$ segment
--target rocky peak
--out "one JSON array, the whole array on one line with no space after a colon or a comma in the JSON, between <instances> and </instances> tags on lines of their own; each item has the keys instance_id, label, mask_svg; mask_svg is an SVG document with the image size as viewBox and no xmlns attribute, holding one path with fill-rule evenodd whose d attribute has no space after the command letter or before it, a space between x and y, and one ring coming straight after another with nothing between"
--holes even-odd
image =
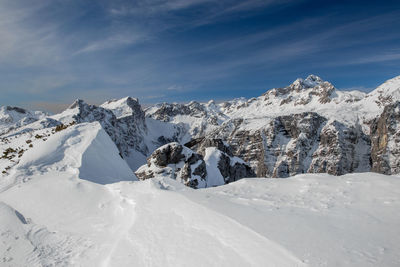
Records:
<instances>
[{"instance_id":1,"label":"rocky peak","mask_svg":"<svg viewBox=\"0 0 400 267\"><path fill-rule=\"evenodd\" d=\"M84 122L88 122L99 121L104 127L106 124L110 124L114 126L116 122L116 118L112 111L99 107L95 105L88 104L84 101L78 98L68 109L65 113L68 114L68 110L72 110L77 109L72 115L73 120L79 123Z\"/></svg>"},{"instance_id":2,"label":"rocky peak","mask_svg":"<svg viewBox=\"0 0 400 267\"><path fill-rule=\"evenodd\" d=\"M81 99L76 99L68 108L68 109L72 109L79 108L79 109L84 106L87 105L85 101Z\"/></svg>"},{"instance_id":3,"label":"rocky peak","mask_svg":"<svg viewBox=\"0 0 400 267\"><path fill-rule=\"evenodd\" d=\"M26 114L27 112L25 109L17 107L7 106L4 108L8 111L14 111L22 114Z\"/></svg>"},{"instance_id":4,"label":"rocky peak","mask_svg":"<svg viewBox=\"0 0 400 267\"><path fill-rule=\"evenodd\" d=\"M119 123L126 125L125 129L129 131L134 135L143 135L147 132L147 128L145 120L145 113L142 108L137 98L127 97L117 100L111 100L106 102L101 105L102 108L109 110L116 116Z\"/></svg>"},{"instance_id":5,"label":"rocky peak","mask_svg":"<svg viewBox=\"0 0 400 267\"><path fill-rule=\"evenodd\" d=\"M296 79L291 85L288 86L293 90L298 91L310 88L313 88L320 85L325 82L319 77L311 74L305 79L300 78Z\"/></svg>"},{"instance_id":6,"label":"rocky peak","mask_svg":"<svg viewBox=\"0 0 400 267\"><path fill-rule=\"evenodd\" d=\"M171 103L164 103L156 107L154 111L150 112L148 116L155 119L167 122L173 117L180 115L186 115L196 117L196 118L207 117L207 112L203 104L201 104L195 101L191 101L191 102L187 104Z\"/></svg>"},{"instance_id":7,"label":"rocky peak","mask_svg":"<svg viewBox=\"0 0 400 267\"><path fill-rule=\"evenodd\" d=\"M138 99L130 97L126 97L121 99L116 99L108 101L102 104L101 107L111 110L115 115L117 118L121 118L127 116L133 116L139 120L143 120L144 118L144 111L143 111Z\"/></svg>"},{"instance_id":8,"label":"rocky peak","mask_svg":"<svg viewBox=\"0 0 400 267\"><path fill-rule=\"evenodd\" d=\"M315 75L310 75L305 79L299 78L295 80L292 84L286 87L282 88L275 88L263 94L265 100L268 104L272 104L278 101L280 105L289 104L293 104L294 106L301 105L306 105L313 101L316 97L318 101L321 104L329 103L334 95L335 87L330 83L323 80L319 77Z\"/></svg>"}]
</instances>

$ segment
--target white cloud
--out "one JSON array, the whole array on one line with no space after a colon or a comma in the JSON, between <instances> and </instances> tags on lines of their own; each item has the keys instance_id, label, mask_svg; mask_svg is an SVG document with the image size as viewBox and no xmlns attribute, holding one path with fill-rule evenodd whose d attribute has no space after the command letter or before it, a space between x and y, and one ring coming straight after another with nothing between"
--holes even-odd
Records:
<instances>
[{"instance_id":1,"label":"white cloud","mask_svg":"<svg viewBox=\"0 0 400 267\"><path fill-rule=\"evenodd\" d=\"M153 14L165 13L170 11L183 9L202 4L214 2L211 0L166 0L162 1L158 0L140 0L135 2L121 4L119 3L115 4L111 3L111 7L109 9L110 14L118 16L135 15L145 16Z\"/></svg>"},{"instance_id":2,"label":"white cloud","mask_svg":"<svg viewBox=\"0 0 400 267\"><path fill-rule=\"evenodd\" d=\"M345 63L349 65L356 64L357 64L378 63L391 61L395 61L400 60L400 53L398 52L395 52L391 53L383 53L375 55L367 56L346 62Z\"/></svg>"},{"instance_id":3,"label":"white cloud","mask_svg":"<svg viewBox=\"0 0 400 267\"><path fill-rule=\"evenodd\" d=\"M91 41L85 46L74 53L75 55L83 53L87 53L92 52L116 48L135 44L149 40L150 37L143 34L133 33L127 33L125 34L119 33L111 36L109 36L99 40Z\"/></svg>"}]
</instances>

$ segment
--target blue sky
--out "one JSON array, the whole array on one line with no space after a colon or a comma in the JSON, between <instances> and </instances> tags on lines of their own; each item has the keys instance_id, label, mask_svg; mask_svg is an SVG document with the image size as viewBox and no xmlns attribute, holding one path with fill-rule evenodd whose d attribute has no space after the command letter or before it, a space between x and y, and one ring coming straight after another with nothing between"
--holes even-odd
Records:
<instances>
[{"instance_id":1,"label":"blue sky","mask_svg":"<svg viewBox=\"0 0 400 267\"><path fill-rule=\"evenodd\" d=\"M386 80L400 74L400 1L362 1L250 0L246 1L226 0L141 0L137 1L117 0L0 0L0 105L17 105L30 108L57 110L79 97L91 103L99 103L111 98L120 98L128 95L139 98L142 103L201 101L231 99L235 97L251 97L260 95L268 89L285 86L297 78L313 73L331 82L339 89L354 89L369 91Z\"/></svg>"}]
</instances>

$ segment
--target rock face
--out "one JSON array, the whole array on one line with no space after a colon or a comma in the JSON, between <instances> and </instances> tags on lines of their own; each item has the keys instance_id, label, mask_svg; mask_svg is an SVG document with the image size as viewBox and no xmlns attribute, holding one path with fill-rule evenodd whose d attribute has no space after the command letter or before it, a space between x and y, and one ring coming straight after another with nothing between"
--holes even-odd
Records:
<instances>
[{"instance_id":1,"label":"rock face","mask_svg":"<svg viewBox=\"0 0 400 267\"><path fill-rule=\"evenodd\" d=\"M220 152L220 156L218 162L217 160L217 165L220 172L223 178L225 183L228 183L233 182L246 177L247 178L256 177L255 173L254 172L249 165L239 158L230 156L223 152Z\"/></svg>"},{"instance_id":2,"label":"rock face","mask_svg":"<svg viewBox=\"0 0 400 267\"><path fill-rule=\"evenodd\" d=\"M193 188L203 188L213 186L221 185L238 180L245 177L254 177L255 175L250 166L238 158L229 155L212 146L207 147L201 146L204 149L202 154L197 153L183 145L175 142L165 145L155 150L147 160L147 164L140 167L135 173L140 180L144 180L158 176L166 176L170 178L175 179ZM213 145L219 142L218 140L210 141L203 140L203 143L207 143Z\"/></svg>"},{"instance_id":3,"label":"rock face","mask_svg":"<svg viewBox=\"0 0 400 267\"><path fill-rule=\"evenodd\" d=\"M196 138L185 144L185 146L189 147L189 148L193 149L204 156L205 154L205 149L209 147L214 147L224 153L231 157L233 156L231 147L225 143L222 139L201 137L202 138Z\"/></svg>"},{"instance_id":4,"label":"rock face","mask_svg":"<svg viewBox=\"0 0 400 267\"><path fill-rule=\"evenodd\" d=\"M151 117L158 120L165 121L169 121L171 117L173 117L179 115L187 115L195 117L202 117L206 116L207 113L204 107L199 103L195 101L191 101L188 105L181 104L177 104L173 103L174 104L165 103L161 104L157 111L152 114Z\"/></svg>"},{"instance_id":5,"label":"rock face","mask_svg":"<svg viewBox=\"0 0 400 267\"><path fill-rule=\"evenodd\" d=\"M147 165L144 165L135 172L136 176L141 180L152 178L156 176L166 176L179 181L193 188L201 188L206 187L207 172L205 163L202 156L194 152L188 148L175 142L164 145L156 150L155 150L147 160Z\"/></svg>"},{"instance_id":6,"label":"rock face","mask_svg":"<svg viewBox=\"0 0 400 267\"><path fill-rule=\"evenodd\" d=\"M275 118L255 131L244 130L232 131L225 129L211 133L210 135L219 135L222 139L226 139L232 148L233 154L249 162L256 171L257 176L262 177L286 177L294 174L307 172L311 163L310 159L314 151L318 145L318 139L322 126L326 123L326 119L315 113L303 113L290 116L280 116ZM236 121L236 128L243 122Z\"/></svg>"},{"instance_id":7,"label":"rock face","mask_svg":"<svg viewBox=\"0 0 400 267\"><path fill-rule=\"evenodd\" d=\"M144 141L144 136L147 130L145 124L143 111L137 101L131 98L127 98L119 104L125 104L125 110L122 116L117 117L112 109L107 109L101 106L89 105L82 100L78 100L69 107L70 110L77 110L72 114L72 119L77 123L98 121L103 127L117 146L122 156L129 156L131 150L135 150L145 155L148 153L148 149ZM118 110L115 113L120 116L122 111ZM110 101L108 103L110 106Z\"/></svg>"},{"instance_id":8,"label":"rock face","mask_svg":"<svg viewBox=\"0 0 400 267\"><path fill-rule=\"evenodd\" d=\"M400 102L398 101L393 104L386 106L382 114L371 123L371 135L372 149L371 151L372 171L387 174L396 174L400 173Z\"/></svg>"},{"instance_id":9,"label":"rock face","mask_svg":"<svg viewBox=\"0 0 400 267\"><path fill-rule=\"evenodd\" d=\"M185 145L196 151L200 154L206 159L207 166L215 164L223 178L223 183L229 183L240 179L246 177L255 177L256 175L250 166L241 159L233 155L232 148L225 142L221 139L197 138L186 144ZM208 161L214 161L212 162L207 162Z\"/></svg>"},{"instance_id":10,"label":"rock face","mask_svg":"<svg viewBox=\"0 0 400 267\"><path fill-rule=\"evenodd\" d=\"M336 120L325 125L322 129L319 136L319 145L317 150L313 153L312 157L313 159L310 168L307 172L322 173L327 173L335 175L342 175L348 173L365 171L370 169L370 138L362 130L360 125L348 127Z\"/></svg>"},{"instance_id":11,"label":"rock face","mask_svg":"<svg viewBox=\"0 0 400 267\"><path fill-rule=\"evenodd\" d=\"M209 136L216 135L225 140L232 148L233 155L237 156L250 163L258 177L286 177L301 173L318 173L322 172L337 175L370 169L369 137L364 134L360 126L348 127L337 121L328 122L326 118L312 112L307 112L288 116L279 116L275 118L261 128L254 131L247 130L231 131L224 129L213 132Z\"/></svg>"}]
</instances>

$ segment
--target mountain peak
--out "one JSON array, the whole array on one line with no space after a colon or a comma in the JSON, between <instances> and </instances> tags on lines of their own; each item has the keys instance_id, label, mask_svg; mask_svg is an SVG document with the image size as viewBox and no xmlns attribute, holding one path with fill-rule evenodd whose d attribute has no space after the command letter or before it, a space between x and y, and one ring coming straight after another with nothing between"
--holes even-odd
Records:
<instances>
[{"instance_id":1,"label":"mountain peak","mask_svg":"<svg viewBox=\"0 0 400 267\"><path fill-rule=\"evenodd\" d=\"M307 81L312 82L316 82L321 83L325 81L318 76L313 74L311 74L304 80Z\"/></svg>"},{"instance_id":2,"label":"mountain peak","mask_svg":"<svg viewBox=\"0 0 400 267\"><path fill-rule=\"evenodd\" d=\"M83 100L81 99L77 99L72 103L74 104L72 104L67 108L69 109L73 109L77 107L81 107L81 106L86 104L87 103Z\"/></svg>"},{"instance_id":3,"label":"mountain peak","mask_svg":"<svg viewBox=\"0 0 400 267\"><path fill-rule=\"evenodd\" d=\"M24 109L19 107L11 106L6 106L4 109L9 112L12 111L14 111L21 114L25 114L28 112Z\"/></svg>"},{"instance_id":4,"label":"mountain peak","mask_svg":"<svg viewBox=\"0 0 400 267\"><path fill-rule=\"evenodd\" d=\"M299 78L294 81L289 87L293 90L299 91L299 90L311 88L315 87L325 82L324 80L323 80L318 76L311 74L305 79Z\"/></svg>"},{"instance_id":5,"label":"mountain peak","mask_svg":"<svg viewBox=\"0 0 400 267\"><path fill-rule=\"evenodd\" d=\"M142 117L144 118L144 113L138 99L129 96L119 99L114 99L106 102L101 105L100 107L111 110L115 115L118 118L120 118L128 116L133 116L131 115Z\"/></svg>"}]
</instances>

